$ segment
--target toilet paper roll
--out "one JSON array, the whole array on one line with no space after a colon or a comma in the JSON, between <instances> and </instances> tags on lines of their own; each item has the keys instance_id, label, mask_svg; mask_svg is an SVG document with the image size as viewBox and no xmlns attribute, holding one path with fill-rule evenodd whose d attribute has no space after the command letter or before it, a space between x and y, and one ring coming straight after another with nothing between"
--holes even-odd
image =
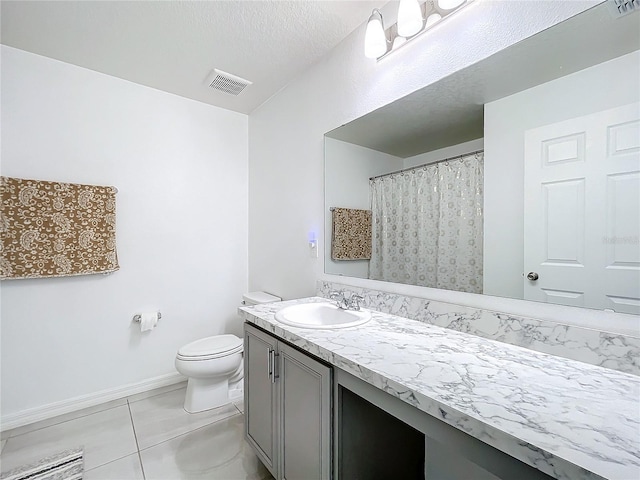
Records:
<instances>
[{"instance_id":1,"label":"toilet paper roll","mask_svg":"<svg viewBox=\"0 0 640 480\"><path fill-rule=\"evenodd\" d=\"M148 312L140 314L140 324L141 332L149 331L153 329L157 325L158 321L158 312Z\"/></svg>"}]
</instances>

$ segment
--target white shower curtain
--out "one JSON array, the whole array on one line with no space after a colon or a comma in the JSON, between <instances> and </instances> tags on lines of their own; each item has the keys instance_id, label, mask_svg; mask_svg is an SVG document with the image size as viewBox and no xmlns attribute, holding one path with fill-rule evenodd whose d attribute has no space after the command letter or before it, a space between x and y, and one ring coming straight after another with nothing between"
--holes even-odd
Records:
<instances>
[{"instance_id":1,"label":"white shower curtain","mask_svg":"<svg viewBox=\"0 0 640 480\"><path fill-rule=\"evenodd\" d=\"M371 279L476 293L482 293L483 207L483 152L443 162L371 180L371 197L373 217L373 247L369 275Z\"/></svg>"}]
</instances>

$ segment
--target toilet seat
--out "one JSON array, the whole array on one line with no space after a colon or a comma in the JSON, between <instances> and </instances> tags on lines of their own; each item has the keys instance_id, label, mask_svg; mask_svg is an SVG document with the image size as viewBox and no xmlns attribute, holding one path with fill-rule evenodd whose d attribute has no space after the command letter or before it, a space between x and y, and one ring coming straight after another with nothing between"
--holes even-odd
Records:
<instances>
[{"instance_id":1,"label":"toilet seat","mask_svg":"<svg viewBox=\"0 0 640 480\"><path fill-rule=\"evenodd\" d=\"M177 356L178 359L188 361L201 361L218 358L235 354L243 351L243 340L234 335L227 334L203 338L190 343L179 349Z\"/></svg>"}]
</instances>

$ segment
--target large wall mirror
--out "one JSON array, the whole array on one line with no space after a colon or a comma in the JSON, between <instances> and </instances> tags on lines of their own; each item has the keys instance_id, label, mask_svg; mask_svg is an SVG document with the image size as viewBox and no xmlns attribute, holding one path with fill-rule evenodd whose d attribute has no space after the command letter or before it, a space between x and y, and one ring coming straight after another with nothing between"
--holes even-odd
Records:
<instances>
[{"instance_id":1,"label":"large wall mirror","mask_svg":"<svg viewBox=\"0 0 640 480\"><path fill-rule=\"evenodd\" d=\"M616 18L606 4L601 4L452 75L325 134L325 273L630 313L640 315L640 11ZM371 224L370 248L363 232Z\"/></svg>"}]
</instances>

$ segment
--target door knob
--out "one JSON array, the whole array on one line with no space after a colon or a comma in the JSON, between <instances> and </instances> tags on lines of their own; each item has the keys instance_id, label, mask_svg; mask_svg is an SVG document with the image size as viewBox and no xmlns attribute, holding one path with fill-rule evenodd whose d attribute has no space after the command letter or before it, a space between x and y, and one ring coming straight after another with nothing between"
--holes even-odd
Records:
<instances>
[{"instance_id":1,"label":"door knob","mask_svg":"<svg viewBox=\"0 0 640 480\"><path fill-rule=\"evenodd\" d=\"M529 272L527 276L527 279L531 281L535 281L538 280L539 276L538 273L534 272Z\"/></svg>"}]
</instances>

